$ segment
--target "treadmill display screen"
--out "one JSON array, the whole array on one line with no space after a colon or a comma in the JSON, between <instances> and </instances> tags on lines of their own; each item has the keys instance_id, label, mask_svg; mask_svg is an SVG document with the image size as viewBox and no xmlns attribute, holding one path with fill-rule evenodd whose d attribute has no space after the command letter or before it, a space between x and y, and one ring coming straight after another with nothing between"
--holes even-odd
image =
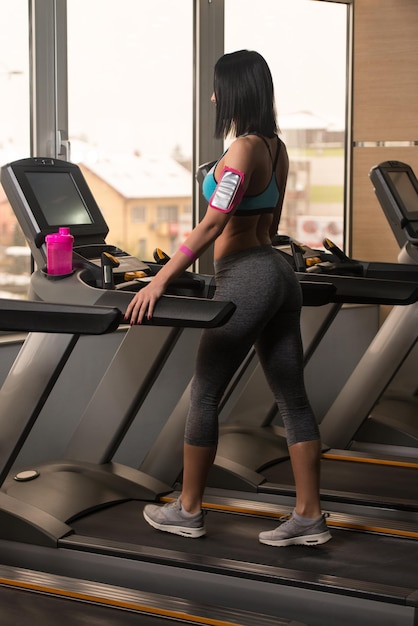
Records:
<instances>
[{"instance_id":1,"label":"treadmill display screen","mask_svg":"<svg viewBox=\"0 0 418 626\"><path fill-rule=\"evenodd\" d=\"M410 177L406 171L389 171L387 173L402 203L405 215L406 218L412 221L418 221L418 192L413 183Z\"/></svg>"},{"instance_id":2,"label":"treadmill display screen","mask_svg":"<svg viewBox=\"0 0 418 626\"><path fill-rule=\"evenodd\" d=\"M92 219L74 179L70 172L39 172L27 172L26 176L48 226L77 225L92 224Z\"/></svg>"},{"instance_id":3,"label":"treadmill display screen","mask_svg":"<svg viewBox=\"0 0 418 626\"><path fill-rule=\"evenodd\" d=\"M41 256L45 256L43 249L46 235L56 232L59 227L69 227L74 239L74 246L104 243L109 230L103 215L78 165L58 159L37 157L19 160L2 166L0 171L2 186L17 217L27 241L31 247L36 262L39 267L42 259L35 257L39 248Z\"/></svg>"}]
</instances>

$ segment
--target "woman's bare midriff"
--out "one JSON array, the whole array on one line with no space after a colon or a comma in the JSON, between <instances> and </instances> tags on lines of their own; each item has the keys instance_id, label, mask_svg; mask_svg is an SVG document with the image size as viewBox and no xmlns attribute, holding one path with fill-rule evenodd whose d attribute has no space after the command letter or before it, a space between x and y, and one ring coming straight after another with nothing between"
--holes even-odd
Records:
<instances>
[{"instance_id":1,"label":"woman's bare midriff","mask_svg":"<svg viewBox=\"0 0 418 626\"><path fill-rule=\"evenodd\" d=\"M249 216L233 216L230 220L222 233L215 242L214 255L215 260L225 256L251 248L271 244L271 240L269 231L273 218L269 212L268 214Z\"/></svg>"}]
</instances>

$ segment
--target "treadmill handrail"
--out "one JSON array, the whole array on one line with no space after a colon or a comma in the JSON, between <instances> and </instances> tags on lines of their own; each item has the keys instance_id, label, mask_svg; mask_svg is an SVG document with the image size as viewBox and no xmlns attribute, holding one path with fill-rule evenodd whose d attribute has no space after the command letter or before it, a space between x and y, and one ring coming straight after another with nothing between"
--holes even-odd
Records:
<instances>
[{"instance_id":1,"label":"treadmill handrail","mask_svg":"<svg viewBox=\"0 0 418 626\"><path fill-rule=\"evenodd\" d=\"M42 332L98 335L112 332L117 329L123 319L122 313L118 308L114 307L79 305L69 305L31 301L0 299L0 330L7 331Z\"/></svg>"},{"instance_id":2,"label":"treadmill handrail","mask_svg":"<svg viewBox=\"0 0 418 626\"><path fill-rule=\"evenodd\" d=\"M211 328L219 326L227 322L235 311L236 305L232 302L185 296L163 295L157 302L153 316L151 320L144 319L141 325L201 328ZM133 296L133 292L117 292L110 290L101 290L96 304L107 306L114 304L116 299L121 309L125 310Z\"/></svg>"},{"instance_id":3,"label":"treadmill handrail","mask_svg":"<svg viewBox=\"0 0 418 626\"><path fill-rule=\"evenodd\" d=\"M417 282L391 280L362 277L340 276L332 274L315 274L299 273L298 278L303 281L323 283L330 283L336 287L336 291L331 301L335 302L360 304L410 305L418 300L418 286Z\"/></svg>"}]
</instances>

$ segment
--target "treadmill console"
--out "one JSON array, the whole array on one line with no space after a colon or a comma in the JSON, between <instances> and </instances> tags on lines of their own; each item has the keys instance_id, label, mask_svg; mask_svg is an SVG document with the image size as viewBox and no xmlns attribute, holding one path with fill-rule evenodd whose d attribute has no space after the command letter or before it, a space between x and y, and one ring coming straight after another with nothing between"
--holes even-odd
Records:
<instances>
[{"instance_id":1,"label":"treadmill console","mask_svg":"<svg viewBox=\"0 0 418 626\"><path fill-rule=\"evenodd\" d=\"M386 161L374 167L370 171L369 176L374 186L376 195L389 222L400 247L404 246L408 241L418 246L418 181L411 167L404 163L396 161Z\"/></svg>"},{"instance_id":2,"label":"treadmill console","mask_svg":"<svg viewBox=\"0 0 418 626\"><path fill-rule=\"evenodd\" d=\"M46 235L56 232L59 227L67 226L74 237L74 267L88 268L94 277L99 277L101 272L101 254L106 251L117 257L120 263L117 272L144 271L149 269L148 265L114 246L106 244L105 239L109 229L79 167L73 163L51 158L27 158L7 164L1 168L1 181L5 192L19 222L38 268L42 269L46 264L46 248L45 239Z\"/></svg>"}]
</instances>

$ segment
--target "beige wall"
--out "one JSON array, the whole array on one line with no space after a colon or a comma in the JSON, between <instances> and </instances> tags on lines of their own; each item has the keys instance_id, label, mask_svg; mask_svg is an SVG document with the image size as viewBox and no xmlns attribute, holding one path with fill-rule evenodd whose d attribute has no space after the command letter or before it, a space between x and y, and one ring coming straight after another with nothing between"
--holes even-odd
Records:
<instances>
[{"instance_id":1,"label":"beige wall","mask_svg":"<svg viewBox=\"0 0 418 626\"><path fill-rule=\"evenodd\" d=\"M374 193L368 174L372 166L387 160L397 160L407 162L418 173L418 146L404 147L401 142L418 142L418 0L354 0L353 112L353 159L351 228L352 256L363 259L381 261L396 261L399 248ZM394 142L393 146L376 147L376 142ZM360 146L365 141L369 146Z\"/></svg>"}]
</instances>

